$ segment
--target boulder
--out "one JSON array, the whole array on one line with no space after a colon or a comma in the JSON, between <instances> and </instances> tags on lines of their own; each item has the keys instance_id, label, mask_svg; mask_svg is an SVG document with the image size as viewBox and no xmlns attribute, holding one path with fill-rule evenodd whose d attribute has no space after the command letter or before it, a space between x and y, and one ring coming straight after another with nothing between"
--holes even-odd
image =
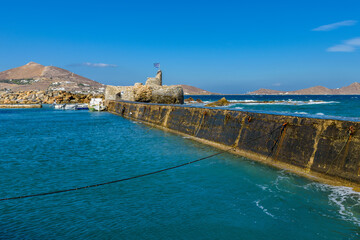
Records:
<instances>
[{"instance_id":1,"label":"boulder","mask_svg":"<svg viewBox=\"0 0 360 240\"><path fill-rule=\"evenodd\" d=\"M204 106L209 107L223 106L227 106L231 103L224 97L220 99L220 100L210 103Z\"/></svg>"},{"instance_id":2,"label":"boulder","mask_svg":"<svg viewBox=\"0 0 360 240\"><path fill-rule=\"evenodd\" d=\"M191 97L188 98L183 101L189 103L190 102L194 102L195 100Z\"/></svg>"}]
</instances>

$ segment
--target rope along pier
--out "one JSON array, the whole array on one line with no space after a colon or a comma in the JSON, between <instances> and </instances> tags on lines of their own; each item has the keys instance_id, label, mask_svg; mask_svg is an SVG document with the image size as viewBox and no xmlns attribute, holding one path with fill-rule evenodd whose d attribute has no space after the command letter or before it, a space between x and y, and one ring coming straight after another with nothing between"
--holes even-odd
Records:
<instances>
[{"instance_id":1,"label":"rope along pier","mask_svg":"<svg viewBox=\"0 0 360 240\"><path fill-rule=\"evenodd\" d=\"M211 158L218 155L223 154L232 150L236 148L236 146L234 146L226 150L223 150L218 152L198 159L191 161L178 165L162 169L155 171L142 174L126 178L100 183L79 187L48 192L35 194L17 196L15 197L1 198L0 201L14 200L27 198L44 196L63 193L68 192L86 189L91 188L117 183L126 181L143 177L156 174L174 169L189 165L203 160ZM283 124L268 133L250 140L247 142L249 143L257 140L264 137L272 135L275 131L281 128L283 128Z\"/></svg>"}]
</instances>

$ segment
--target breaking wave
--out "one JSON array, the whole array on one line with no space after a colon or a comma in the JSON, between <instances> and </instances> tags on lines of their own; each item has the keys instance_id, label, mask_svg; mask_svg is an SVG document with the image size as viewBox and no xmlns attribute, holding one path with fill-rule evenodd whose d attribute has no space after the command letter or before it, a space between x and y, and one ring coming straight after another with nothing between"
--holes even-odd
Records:
<instances>
[{"instance_id":1,"label":"breaking wave","mask_svg":"<svg viewBox=\"0 0 360 240\"><path fill-rule=\"evenodd\" d=\"M328 194L329 204L337 208L338 213L343 220L352 222L353 223L360 227L360 192L356 192L350 187L338 186L334 186L318 183L312 183L305 185L305 189L311 189L327 193Z\"/></svg>"},{"instance_id":2,"label":"breaking wave","mask_svg":"<svg viewBox=\"0 0 360 240\"><path fill-rule=\"evenodd\" d=\"M336 101L330 101L314 100L302 101L298 101L290 99L287 100L272 100L268 101L252 100L228 100L229 102L238 104L255 105L306 105L325 104L329 104L340 103Z\"/></svg>"}]
</instances>

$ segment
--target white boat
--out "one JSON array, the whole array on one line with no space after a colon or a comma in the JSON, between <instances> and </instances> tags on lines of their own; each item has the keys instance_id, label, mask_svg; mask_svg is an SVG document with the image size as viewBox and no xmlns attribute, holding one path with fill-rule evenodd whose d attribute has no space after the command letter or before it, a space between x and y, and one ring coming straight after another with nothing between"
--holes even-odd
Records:
<instances>
[{"instance_id":1,"label":"white boat","mask_svg":"<svg viewBox=\"0 0 360 240\"><path fill-rule=\"evenodd\" d=\"M104 102L102 98L92 98L90 101L89 105L87 106L89 106L89 110L92 111L104 111L106 109L106 105L105 107Z\"/></svg>"},{"instance_id":2,"label":"white boat","mask_svg":"<svg viewBox=\"0 0 360 240\"><path fill-rule=\"evenodd\" d=\"M88 109L88 104L84 103L85 104L78 104L77 103L76 110L88 110L89 108Z\"/></svg>"},{"instance_id":3,"label":"white boat","mask_svg":"<svg viewBox=\"0 0 360 240\"><path fill-rule=\"evenodd\" d=\"M67 104L54 104L54 109L65 109L65 105Z\"/></svg>"},{"instance_id":4,"label":"white boat","mask_svg":"<svg viewBox=\"0 0 360 240\"><path fill-rule=\"evenodd\" d=\"M68 110L76 110L77 108L77 104L65 104L65 108L63 109Z\"/></svg>"}]
</instances>

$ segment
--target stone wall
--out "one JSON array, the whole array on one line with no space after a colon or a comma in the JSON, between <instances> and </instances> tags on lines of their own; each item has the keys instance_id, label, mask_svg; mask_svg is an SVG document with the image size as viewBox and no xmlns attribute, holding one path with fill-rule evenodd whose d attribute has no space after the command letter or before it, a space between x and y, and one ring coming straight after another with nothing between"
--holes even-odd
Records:
<instances>
[{"instance_id":1,"label":"stone wall","mask_svg":"<svg viewBox=\"0 0 360 240\"><path fill-rule=\"evenodd\" d=\"M245 112L230 110L176 106L115 101L108 101L108 111L128 118L140 121L181 134L193 137L193 139L224 149L234 148L231 152L274 166L287 169L305 176L333 184L338 184L360 187L360 131L359 133L360 123L356 122L296 117Z\"/></svg>"},{"instance_id":2,"label":"stone wall","mask_svg":"<svg viewBox=\"0 0 360 240\"><path fill-rule=\"evenodd\" d=\"M142 102L158 103L169 104L184 104L184 95L182 87L180 85L166 86L162 86L162 73L159 69L155 78L148 78L145 85L141 83L135 83L134 86L107 86L105 93L105 100L120 100Z\"/></svg>"}]
</instances>

